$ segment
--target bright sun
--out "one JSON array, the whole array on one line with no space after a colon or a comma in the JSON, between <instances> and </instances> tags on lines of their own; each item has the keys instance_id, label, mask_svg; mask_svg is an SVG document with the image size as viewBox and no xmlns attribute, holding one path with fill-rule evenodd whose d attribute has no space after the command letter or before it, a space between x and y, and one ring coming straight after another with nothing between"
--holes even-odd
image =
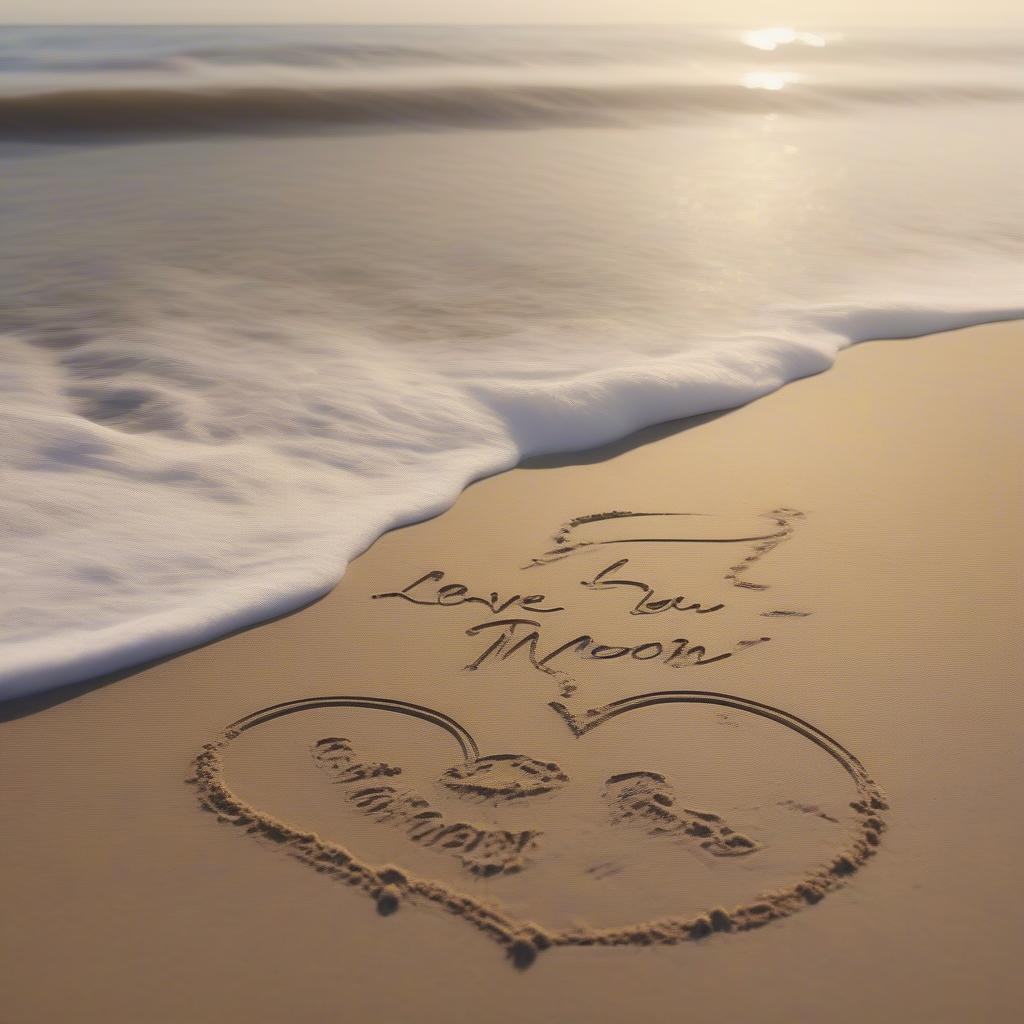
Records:
<instances>
[{"instance_id":1,"label":"bright sun","mask_svg":"<svg viewBox=\"0 0 1024 1024\"><path fill-rule=\"evenodd\" d=\"M749 31L742 34L742 41L748 46L767 51L772 51L781 46L795 43L799 43L810 46L821 47L825 45L825 40L819 35L807 32L801 32L789 27L774 27Z\"/></svg>"}]
</instances>

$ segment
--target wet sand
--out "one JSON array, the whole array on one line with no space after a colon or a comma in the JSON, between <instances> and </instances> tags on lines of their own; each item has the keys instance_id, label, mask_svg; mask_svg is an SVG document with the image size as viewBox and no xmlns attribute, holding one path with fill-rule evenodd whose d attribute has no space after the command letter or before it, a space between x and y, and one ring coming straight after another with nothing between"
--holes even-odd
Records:
<instances>
[{"instance_id":1,"label":"wet sand","mask_svg":"<svg viewBox=\"0 0 1024 1024\"><path fill-rule=\"evenodd\" d=\"M541 460L472 486L444 516L382 537L328 597L295 614L114 680L0 707L2 960L7 966L0 1021L316 1021L330 1015L357 1020L678 1020L681 1013L763 1020L1010 1020L1019 1009L1022 899L1015 868L1020 841L1020 566L1022 325L1016 323L850 349L832 370L736 411L656 428L599 451Z\"/></svg>"}]
</instances>

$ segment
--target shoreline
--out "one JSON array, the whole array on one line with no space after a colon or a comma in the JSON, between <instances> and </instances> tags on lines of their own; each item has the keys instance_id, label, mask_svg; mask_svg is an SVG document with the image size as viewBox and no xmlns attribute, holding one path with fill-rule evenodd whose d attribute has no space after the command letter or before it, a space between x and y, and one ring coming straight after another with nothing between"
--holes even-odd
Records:
<instances>
[{"instance_id":1,"label":"shoreline","mask_svg":"<svg viewBox=\"0 0 1024 1024\"><path fill-rule=\"evenodd\" d=\"M953 314L910 309L889 316L896 328L901 324L906 333L895 333L888 338L848 341L831 355L815 347L810 363L795 375L756 384L744 382L746 388L754 387L755 393L735 404L653 423L618 437L619 426L607 432L612 440L533 455L480 471L474 469L451 494L431 499L427 510L389 514L390 524L365 545L361 543L339 577L321 564L313 572L307 566L282 582L276 572L277 589L253 605L251 580L247 575L216 593L216 600L200 591L203 624L186 628L191 639L181 647L182 622L190 619L182 607L97 629L62 634L60 654L51 654L52 638L11 645L12 655L0 669L0 706L65 687L86 684L96 679L130 673L292 614L324 598L343 580L351 561L361 557L386 534L430 520L448 511L469 487L538 459L563 458L569 462L640 442L649 432L674 431L703 418L725 415L759 401L795 383L831 371L843 353L860 345L907 340L921 341L966 329L1024 322L1006 317L1019 315L1020 310ZM513 424L505 424L510 455L515 447L535 447L522 438L515 440ZM945 324L937 335L920 333L925 322ZM616 408L614 420L635 419L632 409ZM587 428L569 421L564 427L571 435ZM801 361L799 354L780 352L775 357ZM652 394L651 400L665 407L666 395ZM129 636L128 642L99 638ZM415 488L422 492L422 480L412 479ZM335 581L311 584L311 577ZM300 561L309 561L309 553L302 551ZM77 653L69 662L68 646ZM211 606L220 610L209 620ZM475 454L482 460L484 448Z\"/></svg>"}]
</instances>

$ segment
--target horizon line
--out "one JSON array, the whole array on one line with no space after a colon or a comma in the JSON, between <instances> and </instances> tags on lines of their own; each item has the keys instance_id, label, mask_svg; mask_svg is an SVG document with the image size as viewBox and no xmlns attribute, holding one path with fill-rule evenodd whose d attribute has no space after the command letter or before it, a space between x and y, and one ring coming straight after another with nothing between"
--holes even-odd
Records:
<instances>
[{"instance_id":1,"label":"horizon line","mask_svg":"<svg viewBox=\"0 0 1024 1024\"><path fill-rule=\"evenodd\" d=\"M744 29L774 27L795 27L798 22L782 19L773 22L633 21L535 21L513 22L435 21L428 22L322 21L145 21L0 21L0 27L19 28L195 28L228 27L248 28L283 27L429 28L564 28L671 27L702 29ZM965 30L1024 29L1024 14L1020 19L1010 22L975 22L951 21L923 25L911 22L887 23L851 22L832 23L801 21L802 26L836 30L867 29Z\"/></svg>"}]
</instances>

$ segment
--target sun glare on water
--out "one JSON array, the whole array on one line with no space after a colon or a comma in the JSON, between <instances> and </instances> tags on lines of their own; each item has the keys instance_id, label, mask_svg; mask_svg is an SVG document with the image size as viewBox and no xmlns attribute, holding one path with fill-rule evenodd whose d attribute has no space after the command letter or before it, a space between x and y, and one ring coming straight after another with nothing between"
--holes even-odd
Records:
<instances>
[{"instance_id":1,"label":"sun glare on water","mask_svg":"<svg viewBox=\"0 0 1024 1024\"><path fill-rule=\"evenodd\" d=\"M825 40L822 36L813 33L798 31L790 27L775 27L748 31L741 36L743 42L748 46L765 51L773 51L782 46L797 43L815 47L822 47L826 45Z\"/></svg>"},{"instance_id":2,"label":"sun glare on water","mask_svg":"<svg viewBox=\"0 0 1024 1024\"><path fill-rule=\"evenodd\" d=\"M742 76L741 83L746 89L756 89L774 91L779 91L789 84L798 80L799 76L790 72L751 71L746 73Z\"/></svg>"}]
</instances>

